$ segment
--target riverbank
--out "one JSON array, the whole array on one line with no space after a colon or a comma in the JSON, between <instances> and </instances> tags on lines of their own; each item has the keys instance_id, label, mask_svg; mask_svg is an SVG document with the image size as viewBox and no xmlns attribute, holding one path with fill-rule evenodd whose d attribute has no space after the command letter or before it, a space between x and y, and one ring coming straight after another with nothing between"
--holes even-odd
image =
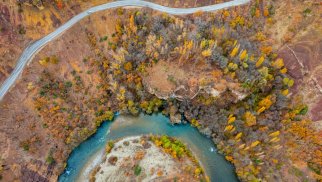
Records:
<instances>
[{"instance_id":1,"label":"riverbank","mask_svg":"<svg viewBox=\"0 0 322 182\"><path fill-rule=\"evenodd\" d=\"M154 115L147 115L141 114L136 117L125 115L117 116L113 122L104 122L101 127L98 128L96 133L78 146L73 151L69 157L67 162L67 166L64 172L59 178L59 182L82 181L90 172L94 165L90 161L97 161L102 158L104 147L108 141L134 136L151 134L156 135L167 135L175 138L186 144L211 180L218 181L238 181L232 165L227 162L224 157L216 152L216 149L212 140L199 133L197 129L188 124L183 125L172 125L169 120L170 119L160 114Z\"/></svg>"},{"instance_id":2,"label":"riverbank","mask_svg":"<svg viewBox=\"0 0 322 182\"><path fill-rule=\"evenodd\" d=\"M293 145L285 146L286 143L302 143L302 134L311 131L310 135L316 135L306 122L297 122L308 111L308 107L300 103L289 104L289 100L296 101L289 92L294 82L286 73L288 68L284 67L283 60L278 59L267 42L259 42L266 38L262 28L263 19L258 17L260 11L257 3L249 6L256 14L246 13L251 11L239 8L208 14L199 12L189 16L171 16L150 11L143 8L138 11L134 9L115 9L113 17L103 13L96 13L86 18L55 41L46 46L24 72L23 77L2 101L0 113L5 113L1 118L0 127L5 133L1 133L0 142L3 148L0 152L7 153L0 162L6 166L4 176L18 178L22 176L36 180L40 178L54 179L63 169L64 163L72 149L96 131L97 127L104 121L113 119L113 112L120 111L133 114L146 113L150 114L161 112L178 122L183 118L205 133L211 136L221 151L227 155L226 159L235 164L239 177L244 180L292 179L278 172L283 166L283 171L292 166L289 162L289 157L283 148L292 150ZM318 154L317 141L310 141L313 137L309 137L304 149L311 152L301 152L309 155L303 160L314 166L320 163ZM238 102L235 92L244 90L250 95ZM267 19L271 19L274 13L266 12ZM171 96L159 98L161 92ZM174 69L169 69L173 64L181 66ZM224 90L223 95L218 95L219 90ZM138 131L146 130L140 125ZM109 31L106 25L113 25ZM156 84L150 80L159 79L155 81L161 85ZM4 177L6 181L15 180ZM182 72L195 74L183 74L179 77ZM159 68L157 73L153 68ZM35 70L34 65L40 69ZM212 89L208 92L207 87Z\"/></svg>"},{"instance_id":3,"label":"riverbank","mask_svg":"<svg viewBox=\"0 0 322 182\"><path fill-rule=\"evenodd\" d=\"M118 12L122 12L122 9L115 9L111 11L102 11L95 14L93 10L97 11L112 7L105 3L105 5L90 9L73 18L67 23L57 28L57 30L26 48L11 77L2 85L0 93L1 97L7 94L1 101L0 113L2 113L0 127L3 131L0 139L1 147L0 152L11 154L1 156L1 164L6 167L0 171L3 180L8 181L30 179L42 179L55 180L64 167L64 163L71 151L82 141L95 132L97 126L103 121L102 117L109 113L121 110L119 98L116 94L118 90L111 91L107 85L114 84L102 74L97 74L107 71L102 69L102 65L105 69L110 67L113 62L109 62L110 45L114 46L116 41L112 39L114 32L115 24L119 18ZM149 113L158 112L163 102L144 92L140 91L144 96L145 102L151 105ZM148 2L148 7L153 7L169 13L178 13L182 14L195 12L199 9L181 10L168 8L164 9ZM225 6L213 6L207 11L229 6L226 2ZM142 9L152 14L160 16L160 13L147 9ZM112 3L122 6L125 1ZM136 11L132 8L124 11L127 15L130 10ZM139 6L145 2L137 1ZM236 5L238 1L234 1L231 5ZM43 32L37 38L48 32ZM13 84L14 88L8 91ZM138 84L140 78L136 77ZM142 90L142 85L137 88ZM23 78L19 80L19 74ZM83 20L77 21L86 16ZM72 16L63 16L67 18Z\"/></svg>"}]
</instances>

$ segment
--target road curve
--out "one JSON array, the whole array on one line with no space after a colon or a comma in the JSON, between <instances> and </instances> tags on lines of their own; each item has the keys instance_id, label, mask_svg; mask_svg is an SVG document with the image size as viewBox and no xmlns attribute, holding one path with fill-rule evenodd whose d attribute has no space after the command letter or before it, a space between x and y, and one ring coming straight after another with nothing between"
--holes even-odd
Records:
<instances>
[{"instance_id":1,"label":"road curve","mask_svg":"<svg viewBox=\"0 0 322 182\"><path fill-rule=\"evenodd\" d=\"M53 32L29 45L23 52L18 61L16 66L9 77L5 81L1 86L0 91L0 102L9 90L22 72L26 64L31 61L34 55L39 51L47 44L51 41L60 36L63 32L67 30L79 21L84 18L91 14L96 12L113 8L121 7L126 6L130 6L147 7L159 11L174 15L181 15L194 13L198 11L213 11L226 8L237 6L250 2L250 0L235 0L223 3L212 5L200 7L192 8L172 8L163 6L153 3L140 0L125 0L121 1L117 1L104 4L90 8L75 16L58 28Z\"/></svg>"}]
</instances>

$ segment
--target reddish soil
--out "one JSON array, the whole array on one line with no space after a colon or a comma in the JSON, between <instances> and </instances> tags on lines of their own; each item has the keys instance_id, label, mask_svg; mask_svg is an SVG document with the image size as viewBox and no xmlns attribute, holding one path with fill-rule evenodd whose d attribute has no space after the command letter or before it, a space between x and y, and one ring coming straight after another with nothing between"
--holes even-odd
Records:
<instances>
[{"instance_id":1,"label":"reddish soil","mask_svg":"<svg viewBox=\"0 0 322 182\"><path fill-rule=\"evenodd\" d=\"M0 164L4 166L2 174L3 181L12 181L16 180L23 181L55 181L64 167L64 163L72 147L65 144L66 138L55 139L50 131L44 127L44 124L50 122L39 115L34 105L34 97L39 94L39 85L37 85L41 74L45 69L52 74L55 78L65 80L72 80L72 75L71 73L74 69L83 81L89 95L93 97L99 96L100 92L95 88L101 81L97 74L87 74L90 69L89 65L83 62L84 57L91 57L95 58L95 52L90 45L85 30L101 33L93 35L98 39L103 36L110 35L113 30L106 28L105 23L114 27L114 18L107 12L101 12L83 20L65 33L60 37L47 45L36 55L30 65L26 67L22 74L21 79L18 79L15 85L7 94L1 102L0 109ZM60 61L57 65L51 64L45 66L39 65L39 60L52 55L57 55ZM88 118L87 126L90 128L95 128L95 122L89 122L94 120L95 115L93 110L89 110L82 115ZM86 107L83 103L84 99L84 95L75 93L73 96L77 108L82 108ZM51 150L56 163L50 165L45 161ZM24 150L22 143L27 140L31 141L27 151ZM27 89L28 83L33 83L34 89ZM101 16L110 17L103 20Z\"/></svg>"}]
</instances>

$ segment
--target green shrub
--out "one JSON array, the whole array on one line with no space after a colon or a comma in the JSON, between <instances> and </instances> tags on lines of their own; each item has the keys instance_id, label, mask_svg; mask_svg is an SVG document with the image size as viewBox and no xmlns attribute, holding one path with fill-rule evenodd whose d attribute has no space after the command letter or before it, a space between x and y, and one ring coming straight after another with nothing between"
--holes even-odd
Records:
<instances>
[{"instance_id":1,"label":"green shrub","mask_svg":"<svg viewBox=\"0 0 322 182\"><path fill-rule=\"evenodd\" d=\"M29 151L30 147L28 143L29 142L23 142L20 144L24 151Z\"/></svg>"},{"instance_id":2,"label":"green shrub","mask_svg":"<svg viewBox=\"0 0 322 182\"><path fill-rule=\"evenodd\" d=\"M52 153L48 153L50 154L46 157L46 161L49 165L54 163L55 161L52 155Z\"/></svg>"},{"instance_id":3,"label":"green shrub","mask_svg":"<svg viewBox=\"0 0 322 182\"><path fill-rule=\"evenodd\" d=\"M321 173L321 166L320 166L317 164L312 162L308 162L307 164L309 168L310 169L316 173L316 174L320 175Z\"/></svg>"},{"instance_id":4,"label":"green shrub","mask_svg":"<svg viewBox=\"0 0 322 182\"><path fill-rule=\"evenodd\" d=\"M140 175L140 174L142 170L142 169L139 165L135 165L134 169L134 173L136 176Z\"/></svg>"}]
</instances>

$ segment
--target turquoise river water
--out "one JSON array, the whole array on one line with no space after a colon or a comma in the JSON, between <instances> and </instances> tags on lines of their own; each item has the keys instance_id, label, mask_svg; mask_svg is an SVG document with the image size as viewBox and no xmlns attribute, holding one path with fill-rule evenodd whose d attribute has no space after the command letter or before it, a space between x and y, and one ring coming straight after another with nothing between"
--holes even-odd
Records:
<instances>
[{"instance_id":1,"label":"turquoise river water","mask_svg":"<svg viewBox=\"0 0 322 182\"><path fill-rule=\"evenodd\" d=\"M214 144L212 140L203 135L195 128L187 124L177 125L173 126L170 122L168 118L160 114L154 115L146 115L142 114L137 117L122 116L117 116L114 122L105 122L98 128L96 133L83 142L76 148L72 152L69 157L67 162L67 166L65 170L60 176L58 180L60 182L72 182L77 181L78 177L82 174L86 165L91 162L94 155L95 155L104 148L107 141L129 136L134 136L151 133L160 135L165 134L179 139L188 145L188 146L199 160L204 168L211 181L222 182L233 182L238 181L232 165L227 161L225 159L223 155L218 154Z\"/></svg>"}]
</instances>

